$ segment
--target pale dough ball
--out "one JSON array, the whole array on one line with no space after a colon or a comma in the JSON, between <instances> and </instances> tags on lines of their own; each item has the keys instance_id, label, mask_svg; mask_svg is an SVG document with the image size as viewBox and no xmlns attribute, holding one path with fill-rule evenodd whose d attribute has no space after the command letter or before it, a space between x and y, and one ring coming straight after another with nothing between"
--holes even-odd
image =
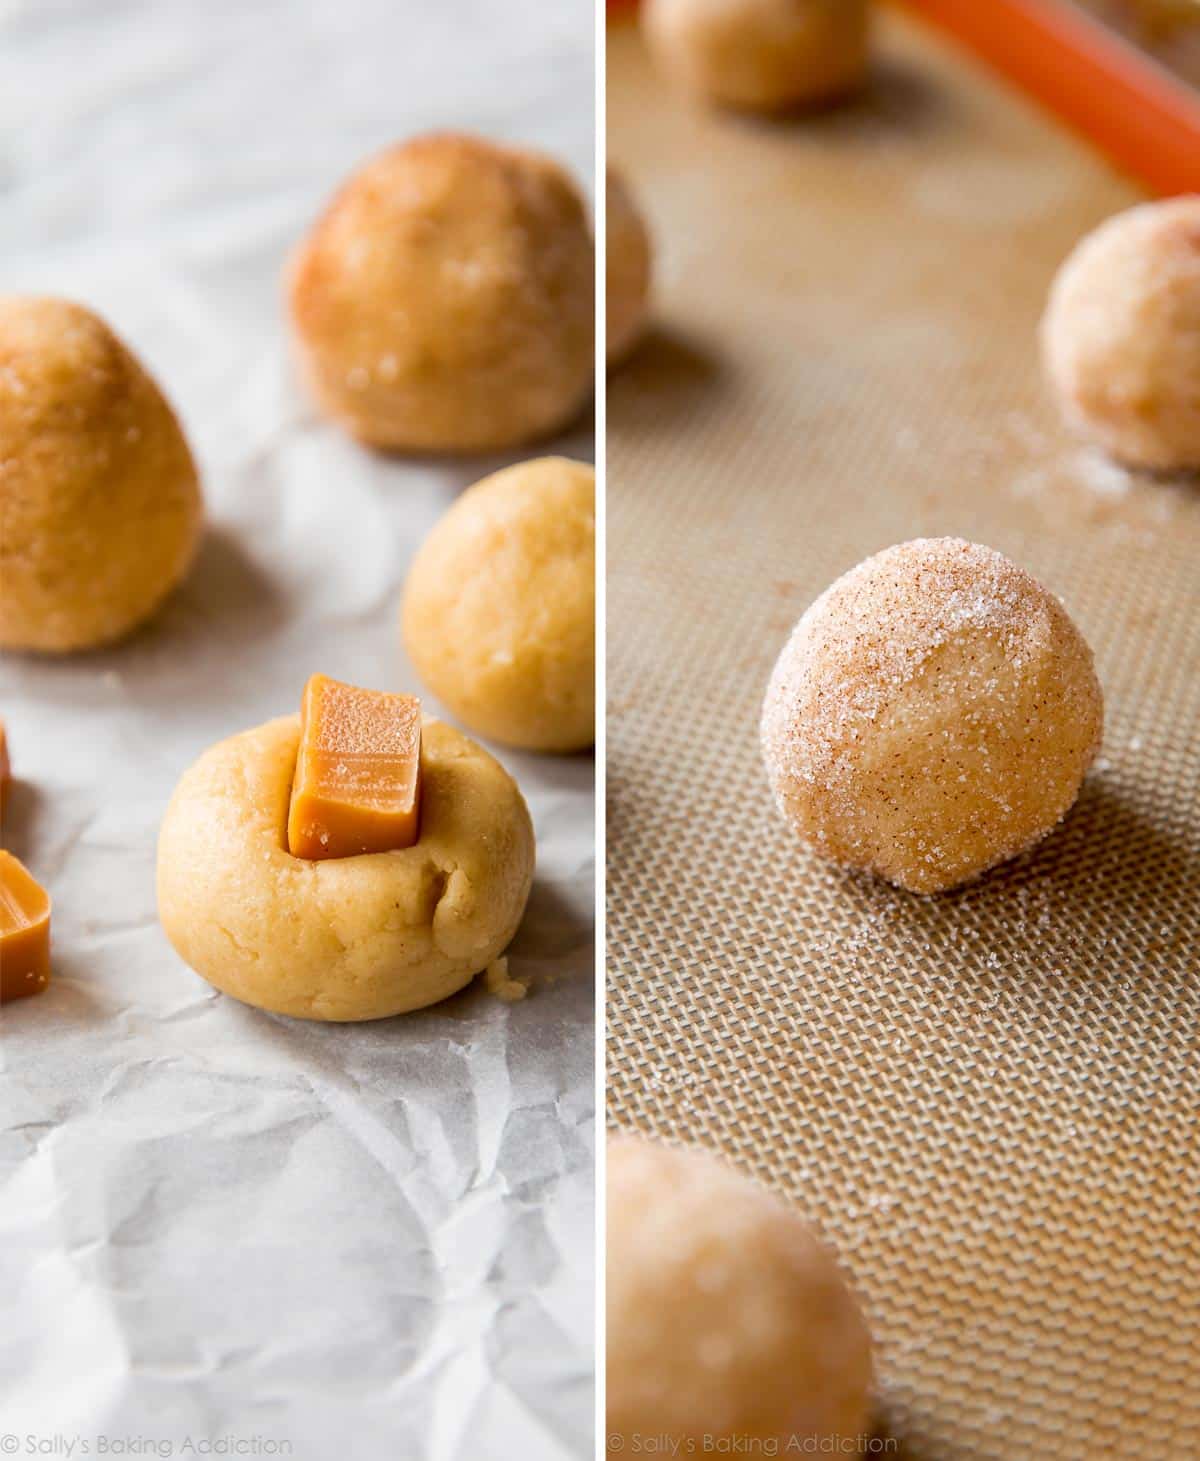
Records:
<instances>
[{"instance_id":1,"label":"pale dough ball","mask_svg":"<svg viewBox=\"0 0 1200 1461\"><path fill-rule=\"evenodd\" d=\"M517 464L486 478L462 494L425 540L409 572L402 607L403 636L410 657L424 684L470 729L502 743L532 750L565 752L587 748L594 740L595 610L594 472L591 467L558 457Z\"/></svg>"},{"instance_id":2,"label":"pale dough ball","mask_svg":"<svg viewBox=\"0 0 1200 1461\"><path fill-rule=\"evenodd\" d=\"M1046 371L1066 416L1115 457L1132 466L1156 470L1200 469L1200 195L1135 207L1106 221L1076 247L1056 276L1042 324L1042 345Z\"/></svg>"},{"instance_id":3,"label":"pale dough ball","mask_svg":"<svg viewBox=\"0 0 1200 1461\"><path fill-rule=\"evenodd\" d=\"M1102 739L1103 704L1090 649L1059 602L1032 576L990 548L951 538L917 540L887 549L853 568L824 592L801 617L772 674L763 708L761 738L768 776L782 816L821 855L847 867L869 870L915 892L946 890L1029 848L1052 829L1071 807Z\"/></svg>"},{"instance_id":4,"label":"pale dough ball","mask_svg":"<svg viewBox=\"0 0 1200 1461\"><path fill-rule=\"evenodd\" d=\"M652 255L649 232L624 179L611 168L607 172L606 199L606 353L610 366L628 355L644 332L648 313Z\"/></svg>"},{"instance_id":5,"label":"pale dough ball","mask_svg":"<svg viewBox=\"0 0 1200 1461\"><path fill-rule=\"evenodd\" d=\"M780 1454L761 1447L769 1442L849 1441L866 1431L872 1372L870 1339L862 1316L833 1258L788 1205L713 1156L626 1137L609 1141L607 1171L607 1423L610 1459L636 1454L637 1438L665 1437L683 1454L700 1453L705 1437L762 1445L751 1454Z\"/></svg>"},{"instance_id":6,"label":"pale dough ball","mask_svg":"<svg viewBox=\"0 0 1200 1461\"><path fill-rule=\"evenodd\" d=\"M201 531L202 505L195 464L172 409L137 360L98 317L77 304L54 298L0 296L0 648L64 653L117 641L151 616L188 570Z\"/></svg>"},{"instance_id":7,"label":"pale dough ball","mask_svg":"<svg viewBox=\"0 0 1200 1461\"><path fill-rule=\"evenodd\" d=\"M423 785L419 840L407 849L316 861L295 858L287 851L285 827L299 740L299 717L289 715L212 746L184 775L174 792L159 834L157 870L158 909L163 928L181 958L215 987L252 1006L299 1018L335 1021L373 1020L424 1007L454 994L499 956L517 930L530 891L534 864L533 832L527 808L513 780L486 751L449 726L426 721L422 748Z\"/></svg>"},{"instance_id":8,"label":"pale dough ball","mask_svg":"<svg viewBox=\"0 0 1200 1461\"><path fill-rule=\"evenodd\" d=\"M290 278L291 308L302 360L318 402L361 441L378 447L415 451L476 451L513 447L552 432L576 416L589 396L594 372L594 251L583 198L564 170L547 157L468 136L435 133L392 148L360 168L341 189L296 255Z\"/></svg>"},{"instance_id":9,"label":"pale dough ball","mask_svg":"<svg viewBox=\"0 0 1200 1461\"><path fill-rule=\"evenodd\" d=\"M772 112L823 104L859 87L867 70L868 6L865 0L646 0L642 22L651 51L663 69L689 90L719 104L746 110Z\"/></svg>"}]
</instances>

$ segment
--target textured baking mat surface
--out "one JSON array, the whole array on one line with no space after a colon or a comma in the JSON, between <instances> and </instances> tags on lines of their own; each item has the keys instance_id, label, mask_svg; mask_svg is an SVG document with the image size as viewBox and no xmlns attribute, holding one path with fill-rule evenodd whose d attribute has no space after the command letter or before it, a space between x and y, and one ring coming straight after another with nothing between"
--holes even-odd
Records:
<instances>
[{"instance_id":1,"label":"textured baking mat surface","mask_svg":"<svg viewBox=\"0 0 1200 1461\"><path fill-rule=\"evenodd\" d=\"M1034 330L1053 270L1080 234L1135 195L1088 152L951 49L898 20L881 28L874 88L863 101L814 120L772 125L703 114L658 85L629 26L609 30L609 151L640 192L660 246L656 326L637 355L611 379L609 396L608 1073L611 1122L719 1149L793 1199L819 1223L856 1277L879 1342L881 1427L916 1461L1200 1455L1200 1281L1197 1032L1200 1027L1200 487L1130 478L1061 431L1039 381ZM822 866L790 837L771 806L759 760L756 723L768 671L795 618L836 575L876 549L916 535L958 533L1004 550L1060 593L1093 646L1108 705L1104 753L1067 822L1035 852L955 895L923 900Z\"/></svg>"},{"instance_id":2,"label":"textured baking mat surface","mask_svg":"<svg viewBox=\"0 0 1200 1461\"><path fill-rule=\"evenodd\" d=\"M211 526L192 576L153 625L111 653L56 662L7 657L0 664L0 698L19 780L5 814L4 841L46 881L54 898L55 978L47 994L0 1010L0 1455L194 1455L288 1455L295 1461L583 1461L593 1437L594 771L591 757L541 758L493 747L528 798L539 839L536 886L509 965L532 993L509 1007L475 986L428 1011L364 1025L313 1025L264 1014L217 994L178 960L156 921L153 854L159 821L177 777L211 742L295 708L311 671L390 689L417 688L397 641L396 602L407 565L424 535L465 485L502 462L393 460L358 449L312 411L290 371L279 280L285 256L347 170L375 149L421 128L462 127L543 146L591 185L594 18L589 0L565 4L364 0L203 4L196 0L0 0L0 288L67 293L95 305L140 353L175 403L201 461ZM545 449L590 455L587 420Z\"/></svg>"}]
</instances>

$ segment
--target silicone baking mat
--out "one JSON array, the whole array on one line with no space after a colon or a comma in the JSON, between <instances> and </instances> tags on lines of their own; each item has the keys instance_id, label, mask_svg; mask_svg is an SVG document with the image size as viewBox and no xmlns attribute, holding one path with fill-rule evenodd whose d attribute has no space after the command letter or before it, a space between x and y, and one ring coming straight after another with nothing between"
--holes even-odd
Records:
<instances>
[{"instance_id":1,"label":"silicone baking mat","mask_svg":"<svg viewBox=\"0 0 1200 1461\"><path fill-rule=\"evenodd\" d=\"M628 23L609 29L609 152L641 195L660 247L655 327L637 355L611 379L609 396L608 1081L612 1124L715 1147L793 1199L817 1221L855 1275L879 1343L880 1427L908 1458L1179 1458L1200 1455L1200 1283L1197 1031L1200 1026L1200 485L1134 479L1066 435L1040 385L1035 330L1052 272L1079 235L1136 198L1095 156L982 70L910 21L889 16L880 27L873 87L861 101L817 118L775 125L704 113L661 86ZM822 866L787 833L772 807L759 761L756 724L767 675L792 622L836 574L895 540L956 532L1004 550L1060 593L1094 648L1108 706L1104 753L1067 822L1035 852L958 894L923 900Z\"/></svg>"}]
</instances>

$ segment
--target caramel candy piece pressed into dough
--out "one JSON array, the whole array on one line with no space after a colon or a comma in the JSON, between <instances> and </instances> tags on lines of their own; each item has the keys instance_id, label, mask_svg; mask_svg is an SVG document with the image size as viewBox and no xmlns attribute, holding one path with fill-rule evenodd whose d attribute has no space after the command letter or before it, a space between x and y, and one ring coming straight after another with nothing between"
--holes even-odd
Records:
<instances>
[{"instance_id":1,"label":"caramel candy piece pressed into dough","mask_svg":"<svg viewBox=\"0 0 1200 1461\"><path fill-rule=\"evenodd\" d=\"M50 974L50 898L19 860L7 851L0 850L0 1003L39 993L48 986Z\"/></svg>"},{"instance_id":2,"label":"caramel candy piece pressed into dough","mask_svg":"<svg viewBox=\"0 0 1200 1461\"><path fill-rule=\"evenodd\" d=\"M413 696L360 689L317 674L308 679L302 703L300 743L288 817L288 849L293 856L309 859L337 858L411 847L419 838L421 721L420 701Z\"/></svg>"}]
</instances>

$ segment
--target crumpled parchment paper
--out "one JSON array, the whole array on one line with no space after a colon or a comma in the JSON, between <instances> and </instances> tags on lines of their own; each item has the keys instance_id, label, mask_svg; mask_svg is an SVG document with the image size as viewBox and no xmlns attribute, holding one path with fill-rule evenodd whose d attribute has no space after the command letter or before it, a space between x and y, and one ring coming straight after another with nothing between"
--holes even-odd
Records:
<instances>
[{"instance_id":1,"label":"crumpled parchment paper","mask_svg":"<svg viewBox=\"0 0 1200 1461\"><path fill-rule=\"evenodd\" d=\"M294 708L312 670L387 688L415 687L395 630L398 590L416 546L459 489L503 462L390 460L359 449L318 418L294 381L279 288L284 257L345 173L373 149L425 127L460 126L543 146L592 184L593 9L589 3L225 0L0 0L0 289L72 295L100 311L137 352L175 403L202 467L211 526L191 579L154 624L118 650L59 662L9 657L0 662L0 714L7 720L16 773L3 839L52 890L55 979L47 995L3 1008L0 1042L0 1455L274 1455L444 1461L550 1461L591 1455L593 1343L593 768L591 758L544 759L493 748L522 785L538 830L538 880L509 964L531 995L508 1005L475 986L431 1011L361 1026L312 1025L263 1014L217 994L178 960L156 922L153 873L157 824L179 774L211 742ZM590 422L544 449L590 456Z\"/></svg>"}]
</instances>

